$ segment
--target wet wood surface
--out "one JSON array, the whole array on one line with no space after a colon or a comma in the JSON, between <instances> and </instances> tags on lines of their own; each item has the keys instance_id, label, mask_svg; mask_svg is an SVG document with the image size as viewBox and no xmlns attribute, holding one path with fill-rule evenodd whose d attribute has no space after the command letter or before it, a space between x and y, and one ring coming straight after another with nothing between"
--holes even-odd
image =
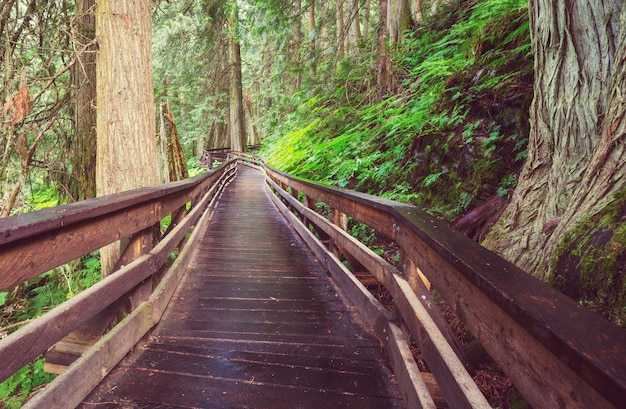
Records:
<instances>
[{"instance_id":1,"label":"wet wood surface","mask_svg":"<svg viewBox=\"0 0 626 409\"><path fill-rule=\"evenodd\" d=\"M221 198L206 235L200 244L188 271L161 321L82 403L81 408L397 408L405 407L386 358L373 334L359 322L354 311L344 304L324 269L277 212L263 190L263 175L242 166L236 179Z\"/></svg>"}]
</instances>

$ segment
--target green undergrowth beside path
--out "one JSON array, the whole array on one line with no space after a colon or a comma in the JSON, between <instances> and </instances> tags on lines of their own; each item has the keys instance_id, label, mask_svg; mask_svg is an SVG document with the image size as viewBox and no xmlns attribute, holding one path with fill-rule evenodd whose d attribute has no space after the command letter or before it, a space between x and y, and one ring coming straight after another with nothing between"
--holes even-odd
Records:
<instances>
[{"instance_id":1,"label":"green undergrowth beside path","mask_svg":"<svg viewBox=\"0 0 626 409\"><path fill-rule=\"evenodd\" d=\"M335 69L333 83L307 84L306 89L276 108L271 135L265 140L262 153L267 156L271 165L306 178L418 205L449 221L456 219L467 210L486 202L491 197L508 195L516 185L517 176L525 157L528 134L528 110L532 95L533 72L527 6L527 2L519 0L487 0L448 5L438 14L406 33L406 39L390 53L392 93L379 99L376 85L378 56L376 50L340 61Z\"/></svg>"}]
</instances>

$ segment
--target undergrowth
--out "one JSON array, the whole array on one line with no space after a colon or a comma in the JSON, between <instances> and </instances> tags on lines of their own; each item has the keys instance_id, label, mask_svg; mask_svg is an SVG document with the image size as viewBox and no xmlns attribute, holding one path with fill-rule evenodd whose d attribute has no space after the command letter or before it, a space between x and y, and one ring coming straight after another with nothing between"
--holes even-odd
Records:
<instances>
[{"instance_id":1,"label":"undergrowth","mask_svg":"<svg viewBox=\"0 0 626 409\"><path fill-rule=\"evenodd\" d=\"M292 108L265 141L262 153L268 157L270 165L297 175L325 183L357 190L421 206L447 220L452 220L468 209L483 203L495 195L505 196L515 187L517 175L526 155L528 128L527 114L532 92L532 63L527 8L527 2L519 0L500 1L486 0L448 5L437 15L406 34L406 38L391 56L393 63L394 93L382 99L376 98L370 86L376 83L376 52L363 52L356 61L353 55L337 64L334 82L297 95L290 100Z\"/></svg>"}]
</instances>

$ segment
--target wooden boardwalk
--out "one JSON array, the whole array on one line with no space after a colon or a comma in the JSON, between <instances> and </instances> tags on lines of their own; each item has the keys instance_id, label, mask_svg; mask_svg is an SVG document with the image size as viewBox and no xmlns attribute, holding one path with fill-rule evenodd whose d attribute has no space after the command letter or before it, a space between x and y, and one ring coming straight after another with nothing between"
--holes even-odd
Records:
<instances>
[{"instance_id":1,"label":"wooden boardwalk","mask_svg":"<svg viewBox=\"0 0 626 409\"><path fill-rule=\"evenodd\" d=\"M398 408L405 407L384 354L374 336L359 323L355 313L343 302L324 269L286 223L267 196L262 175L248 168L240 167L238 176L226 190L219 202L206 235L199 244L189 269L161 321L78 407L85 408L361 408Z\"/></svg>"}]
</instances>

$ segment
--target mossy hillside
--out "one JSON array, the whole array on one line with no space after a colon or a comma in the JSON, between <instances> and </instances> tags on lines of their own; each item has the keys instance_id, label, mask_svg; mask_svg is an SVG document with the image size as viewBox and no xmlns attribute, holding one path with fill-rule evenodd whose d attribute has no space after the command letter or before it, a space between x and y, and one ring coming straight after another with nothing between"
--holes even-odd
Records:
<instances>
[{"instance_id":1,"label":"mossy hillside","mask_svg":"<svg viewBox=\"0 0 626 409\"><path fill-rule=\"evenodd\" d=\"M315 88L314 93L298 95L291 113L285 117L266 142L264 152L273 166L312 179L419 205L447 219L453 219L467 209L481 204L496 194L505 195L516 183L516 177L525 156L528 131L528 109L532 92L532 63L526 2L486 0L447 5L441 13L410 32L392 56L394 93L381 101L377 99L370 85L376 83L376 53L364 54L360 60L346 59L338 65L334 82L329 86Z\"/></svg>"}]
</instances>

